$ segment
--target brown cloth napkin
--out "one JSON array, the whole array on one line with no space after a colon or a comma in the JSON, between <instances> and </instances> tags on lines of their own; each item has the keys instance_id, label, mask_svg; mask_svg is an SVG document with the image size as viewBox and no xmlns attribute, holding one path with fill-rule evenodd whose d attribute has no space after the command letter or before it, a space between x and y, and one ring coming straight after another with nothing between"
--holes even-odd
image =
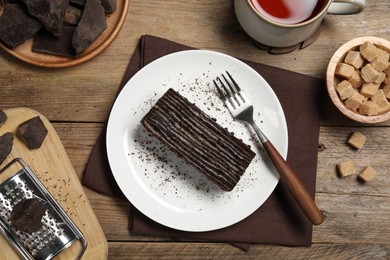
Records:
<instances>
[{"instance_id":1,"label":"brown cloth napkin","mask_svg":"<svg viewBox=\"0 0 390 260\"><path fill-rule=\"evenodd\" d=\"M191 240L195 239L211 241L228 242L247 249L251 243L296 246L311 246L312 226L286 188L280 181L275 190L264 204L247 218L229 227L214 231L204 232L187 232L175 230L159 224L145 216L136 209L132 208L130 229L133 233L141 235L168 236L173 238ZM322 80L285 70L248 61L244 61L261 75L271 86L281 102L287 120L289 144L287 161L294 168L311 195L314 197L316 177L319 132L320 100L322 92L325 88ZM123 197L111 173L107 159L105 141L105 130L103 130L93 150L82 179L83 184L97 191L113 196ZM141 37L139 44L129 64L121 83L120 90L135 73L150 62L167 54L192 48L164 39L148 35Z\"/></svg>"}]
</instances>

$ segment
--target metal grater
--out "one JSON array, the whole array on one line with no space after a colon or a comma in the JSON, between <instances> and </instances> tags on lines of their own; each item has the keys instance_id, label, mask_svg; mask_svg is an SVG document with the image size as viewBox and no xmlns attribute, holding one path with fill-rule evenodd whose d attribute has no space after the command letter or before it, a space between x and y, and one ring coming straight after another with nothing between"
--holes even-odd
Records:
<instances>
[{"instance_id":1,"label":"metal grater","mask_svg":"<svg viewBox=\"0 0 390 260\"><path fill-rule=\"evenodd\" d=\"M21 169L0 185L0 231L4 236L24 259L30 259L47 260L53 258L79 239L82 244L82 249L78 257L80 260L86 249L88 242L81 232L53 197L43 185L32 171L22 159L16 158L0 170L0 175L13 164L18 163L23 167ZM39 230L30 234L16 229L11 224L10 216L13 209L20 201L32 198L38 198L46 207L46 211L41 221L42 225Z\"/></svg>"}]
</instances>

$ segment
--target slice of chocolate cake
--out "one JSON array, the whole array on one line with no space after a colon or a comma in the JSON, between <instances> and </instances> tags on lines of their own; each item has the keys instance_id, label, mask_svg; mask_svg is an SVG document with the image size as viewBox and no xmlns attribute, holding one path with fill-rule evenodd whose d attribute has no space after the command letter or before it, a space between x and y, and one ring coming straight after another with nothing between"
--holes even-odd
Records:
<instances>
[{"instance_id":1,"label":"slice of chocolate cake","mask_svg":"<svg viewBox=\"0 0 390 260\"><path fill-rule=\"evenodd\" d=\"M0 164L4 161L11 152L12 151L14 136L14 134L10 132L8 132L0 136Z\"/></svg>"},{"instance_id":2,"label":"slice of chocolate cake","mask_svg":"<svg viewBox=\"0 0 390 260\"><path fill-rule=\"evenodd\" d=\"M206 114L194 104L174 90L170 88L157 102L145 116L141 121L145 128L178 155L194 166L208 178L215 183L222 189L226 191L231 191L236 185L256 154L244 143Z\"/></svg>"},{"instance_id":3,"label":"slice of chocolate cake","mask_svg":"<svg viewBox=\"0 0 390 260\"><path fill-rule=\"evenodd\" d=\"M24 231L22 232L32 233L39 230L42 226L41 220L44 215L46 211L46 207L39 199L35 198L27 199L21 201L15 206L11 212L10 218L12 226L17 230Z\"/></svg>"}]
</instances>

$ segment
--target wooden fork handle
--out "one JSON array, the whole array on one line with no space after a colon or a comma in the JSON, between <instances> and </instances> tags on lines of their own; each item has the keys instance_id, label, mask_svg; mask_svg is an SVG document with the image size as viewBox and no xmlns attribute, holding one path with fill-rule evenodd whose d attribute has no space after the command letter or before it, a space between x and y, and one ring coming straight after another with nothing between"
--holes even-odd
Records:
<instances>
[{"instance_id":1,"label":"wooden fork handle","mask_svg":"<svg viewBox=\"0 0 390 260\"><path fill-rule=\"evenodd\" d=\"M301 208L313 225L318 225L324 221L323 216L314 201L301 181L295 172L287 163L270 141L266 140L263 144L263 146L267 152L269 157L273 162L278 172L283 183L285 183Z\"/></svg>"}]
</instances>

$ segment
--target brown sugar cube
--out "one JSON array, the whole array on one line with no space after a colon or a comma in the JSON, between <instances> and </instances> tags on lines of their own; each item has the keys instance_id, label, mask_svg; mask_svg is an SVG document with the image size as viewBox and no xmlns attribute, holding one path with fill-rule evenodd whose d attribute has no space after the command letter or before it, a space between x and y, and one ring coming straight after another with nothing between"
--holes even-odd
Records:
<instances>
[{"instance_id":1,"label":"brown sugar cube","mask_svg":"<svg viewBox=\"0 0 390 260\"><path fill-rule=\"evenodd\" d=\"M386 76L386 78L384 79L382 83L385 84L385 85L390 83L390 76Z\"/></svg>"},{"instance_id":2,"label":"brown sugar cube","mask_svg":"<svg viewBox=\"0 0 390 260\"><path fill-rule=\"evenodd\" d=\"M377 81L380 76L380 72L379 72L373 68L370 64L366 64L362 69L361 71L361 75L362 77L365 81L370 83L375 81L376 79Z\"/></svg>"},{"instance_id":3,"label":"brown sugar cube","mask_svg":"<svg viewBox=\"0 0 390 260\"><path fill-rule=\"evenodd\" d=\"M377 172L370 166L366 166L360 173L358 176L359 178L365 182L369 182L372 181L377 174Z\"/></svg>"},{"instance_id":4,"label":"brown sugar cube","mask_svg":"<svg viewBox=\"0 0 390 260\"><path fill-rule=\"evenodd\" d=\"M26 142L27 146L31 149L35 149L40 148L48 132L42 121L39 116L30 119L24 122L18 126L18 131L24 139Z\"/></svg>"},{"instance_id":5,"label":"brown sugar cube","mask_svg":"<svg viewBox=\"0 0 390 260\"><path fill-rule=\"evenodd\" d=\"M353 72L355 71L354 67L348 64L344 63L339 63L336 69L335 74L342 77L347 78L353 77L352 76Z\"/></svg>"},{"instance_id":6,"label":"brown sugar cube","mask_svg":"<svg viewBox=\"0 0 390 260\"><path fill-rule=\"evenodd\" d=\"M371 97L376 94L376 93L379 89L380 88L380 84L374 83L364 83L361 89L360 88L360 93L365 96L367 97Z\"/></svg>"},{"instance_id":7,"label":"brown sugar cube","mask_svg":"<svg viewBox=\"0 0 390 260\"><path fill-rule=\"evenodd\" d=\"M365 82L363 78L362 79L361 74L359 70L355 70L351 77L348 81L352 86L352 87L356 88L360 88Z\"/></svg>"},{"instance_id":8,"label":"brown sugar cube","mask_svg":"<svg viewBox=\"0 0 390 260\"><path fill-rule=\"evenodd\" d=\"M376 103L377 103L380 108L387 107L389 104L389 102L386 97L384 93L383 89L379 89L376 93L376 94L372 96L371 100Z\"/></svg>"},{"instance_id":9,"label":"brown sugar cube","mask_svg":"<svg viewBox=\"0 0 390 260\"><path fill-rule=\"evenodd\" d=\"M390 99L390 83L387 83L383 88L384 96L385 94L386 98Z\"/></svg>"},{"instance_id":10,"label":"brown sugar cube","mask_svg":"<svg viewBox=\"0 0 390 260\"><path fill-rule=\"evenodd\" d=\"M390 63L386 60L383 60L378 57L376 58L370 63L373 68L378 71L381 72L387 69L389 64Z\"/></svg>"},{"instance_id":11,"label":"brown sugar cube","mask_svg":"<svg viewBox=\"0 0 390 260\"><path fill-rule=\"evenodd\" d=\"M375 45L368 41L360 45L359 49L361 54L366 60L370 62L376 58L377 56L377 49L378 49Z\"/></svg>"},{"instance_id":12,"label":"brown sugar cube","mask_svg":"<svg viewBox=\"0 0 390 260\"><path fill-rule=\"evenodd\" d=\"M348 140L348 141L346 142L352 146L357 149L361 149L363 147L367 140L367 137L360 132L356 131L355 133L354 131Z\"/></svg>"},{"instance_id":13,"label":"brown sugar cube","mask_svg":"<svg viewBox=\"0 0 390 260\"><path fill-rule=\"evenodd\" d=\"M359 93L355 90L351 97L350 97L345 101L345 105L352 110L356 111L359 106L361 105L364 100L364 96Z\"/></svg>"},{"instance_id":14,"label":"brown sugar cube","mask_svg":"<svg viewBox=\"0 0 390 260\"><path fill-rule=\"evenodd\" d=\"M345 177L355 173L356 172L354 163L351 161L347 161L337 164L337 166L339 174L341 177Z\"/></svg>"},{"instance_id":15,"label":"brown sugar cube","mask_svg":"<svg viewBox=\"0 0 390 260\"><path fill-rule=\"evenodd\" d=\"M373 82L376 83L381 84L386 78L386 77L385 73L381 72L380 71L378 78Z\"/></svg>"},{"instance_id":16,"label":"brown sugar cube","mask_svg":"<svg viewBox=\"0 0 390 260\"><path fill-rule=\"evenodd\" d=\"M371 116L379 114L379 112L380 108L378 104L372 101L366 101L359 105L359 113L365 115Z\"/></svg>"},{"instance_id":17,"label":"brown sugar cube","mask_svg":"<svg viewBox=\"0 0 390 260\"><path fill-rule=\"evenodd\" d=\"M350 83L346 80L345 80L341 82L336 86L336 91L337 91L341 99L344 100L352 96L353 93L355 92L353 87L352 87L351 83Z\"/></svg>"},{"instance_id":18,"label":"brown sugar cube","mask_svg":"<svg viewBox=\"0 0 390 260\"><path fill-rule=\"evenodd\" d=\"M364 60L359 51L349 51L346 56L344 60L344 62L350 65L351 65L357 69L359 69L362 65L364 61Z\"/></svg>"},{"instance_id":19,"label":"brown sugar cube","mask_svg":"<svg viewBox=\"0 0 390 260\"><path fill-rule=\"evenodd\" d=\"M379 110L378 114L382 114L386 113L390 111L390 103L389 105L384 107L380 107Z\"/></svg>"},{"instance_id":20,"label":"brown sugar cube","mask_svg":"<svg viewBox=\"0 0 390 260\"><path fill-rule=\"evenodd\" d=\"M388 66L383 72L388 76L390 76L390 62Z\"/></svg>"},{"instance_id":21,"label":"brown sugar cube","mask_svg":"<svg viewBox=\"0 0 390 260\"><path fill-rule=\"evenodd\" d=\"M0 127L6 122L8 117L7 117L6 113L2 110L0 110Z\"/></svg>"},{"instance_id":22,"label":"brown sugar cube","mask_svg":"<svg viewBox=\"0 0 390 260\"><path fill-rule=\"evenodd\" d=\"M390 53L387 51L383 49L379 48L377 48L376 53L377 54L376 57L377 58L382 60L386 62L386 61L388 62L390 58Z\"/></svg>"}]
</instances>

